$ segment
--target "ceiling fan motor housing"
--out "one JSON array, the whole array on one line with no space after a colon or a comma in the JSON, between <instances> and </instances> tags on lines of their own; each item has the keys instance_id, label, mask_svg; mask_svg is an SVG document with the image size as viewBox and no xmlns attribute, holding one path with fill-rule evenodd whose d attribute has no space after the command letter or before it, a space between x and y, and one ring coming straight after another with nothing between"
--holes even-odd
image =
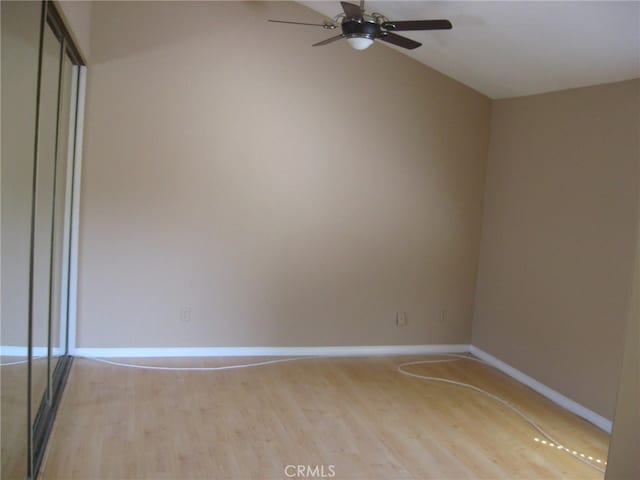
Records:
<instances>
[{"instance_id":1,"label":"ceiling fan motor housing","mask_svg":"<svg viewBox=\"0 0 640 480\"><path fill-rule=\"evenodd\" d=\"M343 35L348 38L353 37L361 37L373 39L379 34L381 30L379 25L373 17L366 17L362 19L345 19L341 24Z\"/></svg>"}]
</instances>

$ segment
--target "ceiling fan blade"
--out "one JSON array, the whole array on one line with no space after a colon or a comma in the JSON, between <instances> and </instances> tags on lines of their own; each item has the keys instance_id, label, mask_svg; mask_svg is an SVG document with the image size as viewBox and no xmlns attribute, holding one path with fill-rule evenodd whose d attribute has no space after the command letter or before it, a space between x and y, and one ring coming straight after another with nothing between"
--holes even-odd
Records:
<instances>
[{"instance_id":1,"label":"ceiling fan blade","mask_svg":"<svg viewBox=\"0 0 640 480\"><path fill-rule=\"evenodd\" d=\"M297 25L314 26L320 26L326 29L335 29L336 25L329 23L322 24L310 23L298 22L290 21L276 20L270 19L267 21L275 23L293 24Z\"/></svg>"},{"instance_id":2,"label":"ceiling fan blade","mask_svg":"<svg viewBox=\"0 0 640 480\"><path fill-rule=\"evenodd\" d=\"M406 37L401 36L390 32L383 32L375 38L382 41L396 45L408 49L414 49L420 47L422 44Z\"/></svg>"},{"instance_id":3,"label":"ceiling fan blade","mask_svg":"<svg viewBox=\"0 0 640 480\"><path fill-rule=\"evenodd\" d=\"M344 36L345 35L341 34L340 35L332 37L329 38L320 42L314 44L311 46L321 46L334 42L343 38Z\"/></svg>"},{"instance_id":4,"label":"ceiling fan blade","mask_svg":"<svg viewBox=\"0 0 640 480\"><path fill-rule=\"evenodd\" d=\"M362 18L363 12L360 6L352 4L347 2L341 1L342 7L347 18Z\"/></svg>"},{"instance_id":5,"label":"ceiling fan blade","mask_svg":"<svg viewBox=\"0 0 640 480\"><path fill-rule=\"evenodd\" d=\"M392 31L406 31L429 30L439 30L452 29L452 25L450 21L445 19L439 19L435 20L425 20L403 21L388 21L381 24L382 28Z\"/></svg>"}]
</instances>

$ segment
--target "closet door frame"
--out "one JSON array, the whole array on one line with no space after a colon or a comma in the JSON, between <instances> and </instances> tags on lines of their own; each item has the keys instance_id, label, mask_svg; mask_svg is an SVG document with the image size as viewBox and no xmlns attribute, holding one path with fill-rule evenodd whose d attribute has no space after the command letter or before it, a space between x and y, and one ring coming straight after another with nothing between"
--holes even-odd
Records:
<instances>
[{"instance_id":1,"label":"closet door frame","mask_svg":"<svg viewBox=\"0 0 640 480\"><path fill-rule=\"evenodd\" d=\"M63 242L63 268L66 272L59 281L64 282L63 306L64 317L59 320L66 323L65 344L60 346L64 351L56 359L55 368L52 364L52 317L51 282L50 287L48 330L47 388L43 398L34 398L31 391L31 378L28 379L28 419L29 437L27 475L30 480L37 477L51 430L73 359L71 355L75 347L75 289L77 262L77 225L79 209L80 158L84 100L84 84L86 76L85 61L73 41L59 13L51 0L44 0L42 4L42 13L40 29L40 49L38 75L38 92L36 120L37 124L34 181L35 186L39 148L38 137L40 106L40 93L42 86L42 61L45 29L49 27L60 43L60 49L57 123L59 121L63 66L65 55L71 60L73 74L71 85L72 112L69 133L73 135L73 142L69 143L68 161L72 163L66 166L69 171L67 177L73 182L66 189L66 194L70 194L68 210L69 215L64 215L64 225L66 241ZM32 334L33 312L30 308L29 317L29 376L30 378L34 349ZM34 401L40 403L35 419L31 417L31 405ZM34 278L32 264L30 279L30 306L32 301ZM59 124L56 130L56 142L60 141ZM33 259L34 242L32 237L31 246ZM56 158L60 150L56 147ZM32 233L34 228L32 220Z\"/></svg>"}]
</instances>

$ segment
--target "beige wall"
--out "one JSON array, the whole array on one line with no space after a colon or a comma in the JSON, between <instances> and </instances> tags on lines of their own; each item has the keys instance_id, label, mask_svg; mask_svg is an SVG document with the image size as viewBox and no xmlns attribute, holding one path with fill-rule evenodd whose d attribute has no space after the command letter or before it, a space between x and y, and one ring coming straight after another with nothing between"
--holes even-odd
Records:
<instances>
[{"instance_id":1,"label":"beige wall","mask_svg":"<svg viewBox=\"0 0 640 480\"><path fill-rule=\"evenodd\" d=\"M58 0L56 3L68 29L77 47L87 62L90 60L90 37L91 1L75 0Z\"/></svg>"},{"instance_id":2,"label":"beige wall","mask_svg":"<svg viewBox=\"0 0 640 480\"><path fill-rule=\"evenodd\" d=\"M488 138L490 102L486 97L382 45L357 53L344 42L316 49L310 45L333 34L320 29L268 23L266 17L318 22L318 14L293 3L167 3L99 2L92 6L91 47L82 192L78 341L80 347L117 347L423 344L466 343L470 340ZM396 311L408 312L409 325L401 329L393 325ZM190 318L181 318L186 307L192 308Z\"/></svg>"},{"instance_id":3,"label":"beige wall","mask_svg":"<svg viewBox=\"0 0 640 480\"><path fill-rule=\"evenodd\" d=\"M635 262L635 276L632 290L631 301L625 334L623 360L616 405L613 430L610 444L606 480L635 480L640 478L640 430L640 265L640 233L638 239ZM640 139L640 121L636 126Z\"/></svg>"},{"instance_id":4,"label":"beige wall","mask_svg":"<svg viewBox=\"0 0 640 480\"><path fill-rule=\"evenodd\" d=\"M0 345L26 347L28 342L29 300L28 295L30 282L29 277L31 226L36 125L36 109L40 21L41 7L34 2L22 2L2 1L1 6L1 70L1 171L1 300ZM36 341L43 341L36 330Z\"/></svg>"},{"instance_id":5,"label":"beige wall","mask_svg":"<svg viewBox=\"0 0 640 480\"><path fill-rule=\"evenodd\" d=\"M636 257L635 267L636 274L631 307L625 334L625 342L622 371L618 393L614 424L609 453L606 477L609 480L637 480L640 476L640 423L640 280L640 257ZM637 252L640 254L640 244Z\"/></svg>"},{"instance_id":6,"label":"beige wall","mask_svg":"<svg viewBox=\"0 0 640 480\"><path fill-rule=\"evenodd\" d=\"M631 281L637 214L638 162L638 80L494 102L478 283L473 329L473 344L607 418L612 418L622 353L622 342Z\"/></svg>"}]
</instances>

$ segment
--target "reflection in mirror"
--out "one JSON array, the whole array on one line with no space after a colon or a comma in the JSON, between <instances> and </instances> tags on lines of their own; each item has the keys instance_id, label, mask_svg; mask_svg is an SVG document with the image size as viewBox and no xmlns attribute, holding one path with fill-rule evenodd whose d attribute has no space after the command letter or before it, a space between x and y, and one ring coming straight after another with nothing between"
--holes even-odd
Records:
<instances>
[{"instance_id":1,"label":"reflection in mirror","mask_svg":"<svg viewBox=\"0 0 640 480\"><path fill-rule=\"evenodd\" d=\"M51 282L52 246L56 165L57 118L61 44L49 26L45 25L42 49L40 95L38 129L38 144L34 227L33 308L32 330L33 354L31 377L31 401L32 423L36 422L41 400L48 397L48 357L50 312L52 308Z\"/></svg>"},{"instance_id":2,"label":"reflection in mirror","mask_svg":"<svg viewBox=\"0 0 640 480\"><path fill-rule=\"evenodd\" d=\"M1 456L0 477L4 480L23 480L27 476L28 453L27 423L28 405L28 381L27 368L29 301L29 269L35 142L38 56L40 32L41 6L40 2L1 1L0 6L1 28L1 183L1 265L0 380L0 401L1 419L0 432Z\"/></svg>"},{"instance_id":3,"label":"reflection in mirror","mask_svg":"<svg viewBox=\"0 0 640 480\"><path fill-rule=\"evenodd\" d=\"M1 205L2 209L1 241L2 257L0 344L0 408L1 412L0 439L2 458L0 478L12 480L36 477L59 401L72 361L68 353L68 298L71 220L77 94L81 60L53 3L3 0L0 4L1 31L2 137Z\"/></svg>"}]
</instances>

